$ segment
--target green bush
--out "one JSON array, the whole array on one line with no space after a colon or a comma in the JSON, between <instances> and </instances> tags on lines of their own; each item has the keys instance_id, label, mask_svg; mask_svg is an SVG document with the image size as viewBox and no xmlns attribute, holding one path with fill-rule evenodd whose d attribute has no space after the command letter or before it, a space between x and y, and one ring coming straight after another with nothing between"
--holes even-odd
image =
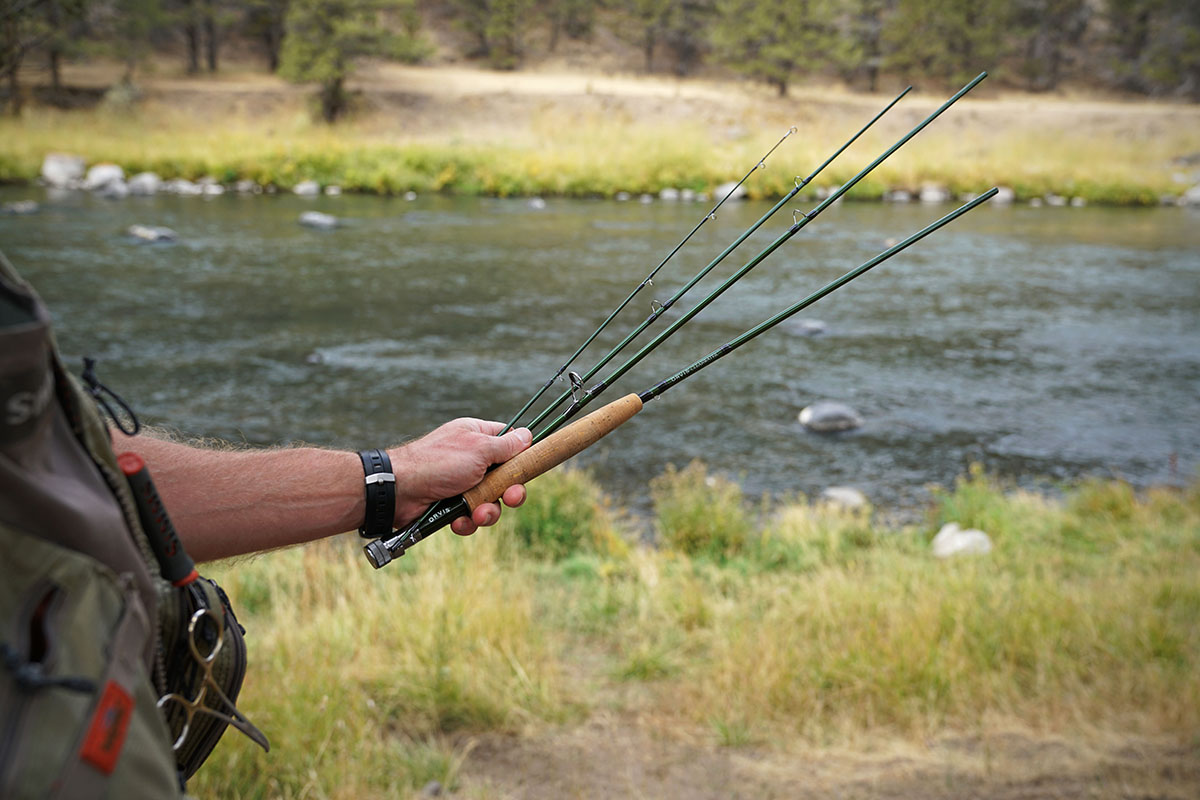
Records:
<instances>
[{"instance_id":1,"label":"green bush","mask_svg":"<svg viewBox=\"0 0 1200 800\"><path fill-rule=\"evenodd\" d=\"M724 560L739 553L748 541L753 527L751 517L745 506L742 489L738 484L723 477L709 474L702 463L695 461L680 471L670 464L665 473L651 481L651 491L654 503L657 531L662 543L668 547L689 555Z\"/></svg>"},{"instance_id":2,"label":"green bush","mask_svg":"<svg viewBox=\"0 0 1200 800\"><path fill-rule=\"evenodd\" d=\"M518 510L505 515L509 522L504 535L516 544L521 553L545 560L559 560L580 552L621 553L624 546L612 529L601 491L593 478L585 472L569 469L558 469L541 476L531 483L527 502Z\"/></svg>"}]
</instances>

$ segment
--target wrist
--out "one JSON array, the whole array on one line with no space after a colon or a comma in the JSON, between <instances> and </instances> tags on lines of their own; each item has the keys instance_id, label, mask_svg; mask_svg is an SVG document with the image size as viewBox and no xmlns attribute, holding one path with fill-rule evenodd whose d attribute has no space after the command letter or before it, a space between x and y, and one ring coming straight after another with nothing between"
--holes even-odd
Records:
<instances>
[{"instance_id":1,"label":"wrist","mask_svg":"<svg viewBox=\"0 0 1200 800\"><path fill-rule=\"evenodd\" d=\"M411 450L408 446L398 446L387 450L395 480L395 502L393 524L394 528L402 528L423 512L433 500L424 500L426 493L414 481L420 471L413 462Z\"/></svg>"}]
</instances>

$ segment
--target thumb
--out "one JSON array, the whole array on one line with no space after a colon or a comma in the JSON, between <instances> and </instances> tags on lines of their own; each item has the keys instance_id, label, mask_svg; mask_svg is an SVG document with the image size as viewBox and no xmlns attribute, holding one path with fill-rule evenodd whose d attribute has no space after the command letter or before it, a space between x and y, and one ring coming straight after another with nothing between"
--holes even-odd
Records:
<instances>
[{"instance_id":1,"label":"thumb","mask_svg":"<svg viewBox=\"0 0 1200 800\"><path fill-rule=\"evenodd\" d=\"M490 453L493 464L503 463L529 447L532 441L532 433L526 428L517 428L499 437L491 437Z\"/></svg>"}]
</instances>

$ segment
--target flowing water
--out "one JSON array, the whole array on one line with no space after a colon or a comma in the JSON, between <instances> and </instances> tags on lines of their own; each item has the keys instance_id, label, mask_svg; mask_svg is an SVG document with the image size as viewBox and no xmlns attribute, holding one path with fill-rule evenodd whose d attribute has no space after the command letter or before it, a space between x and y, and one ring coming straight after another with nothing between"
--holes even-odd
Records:
<instances>
[{"instance_id":1,"label":"flowing water","mask_svg":"<svg viewBox=\"0 0 1200 800\"><path fill-rule=\"evenodd\" d=\"M108 201L78 193L46 198L38 189L3 188L0 202L30 197L44 204L35 216L0 216L0 247L52 307L63 352L76 364L83 353L98 357L100 375L151 422L192 434L263 444L300 441L342 447L378 446L415 436L456 415L508 419L703 214L695 204L549 200L541 209L525 200L282 196L159 197ZM975 462L1019 482L1043 486L1088 475L1121 476L1139 485L1183 482L1195 475L1200 457L1200 211L1181 209L1111 209L984 206L790 320L821 320L826 332L813 336L788 322L652 402L640 416L578 458L620 502L642 509L648 502L647 482L670 464L699 460L742 481L751 494L814 493L829 485L856 485L883 508L912 509ZM641 391L950 210L950 206L851 204L833 206L610 390ZM723 208L580 361L587 368L610 346L767 209L745 202ZM822 399L849 403L866 419L862 429L837 435L808 434L796 420L801 408ZM786 212L716 270L724 277L791 224ZM123 233L133 223L170 226L181 235L175 244L144 245ZM296 223L304 210L323 210L346 220L335 232L314 231ZM711 275L677 306L685 309L718 281Z\"/></svg>"}]
</instances>

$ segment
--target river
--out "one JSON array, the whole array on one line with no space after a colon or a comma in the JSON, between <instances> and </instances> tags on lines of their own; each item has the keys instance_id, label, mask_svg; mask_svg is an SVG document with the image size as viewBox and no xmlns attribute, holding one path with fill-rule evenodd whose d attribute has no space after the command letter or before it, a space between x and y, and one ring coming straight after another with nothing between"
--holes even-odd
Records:
<instances>
[{"instance_id":1,"label":"river","mask_svg":"<svg viewBox=\"0 0 1200 800\"><path fill-rule=\"evenodd\" d=\"M61 347L73 366L86 353L99 359L99 374L150 422L193 434L261 444L304 442L354 448L392 444L460 414L507 420L702 216L705 208L686 203L547 200L543 208L522 199L243 196L100 199L79 192L49 197L38 188L2 187L0 203L30 197L43 205L34 216L0 216L0 248L39 290L54 312ZM929 485L950 485L973 461L1022 485L1045 487L1087 476L1121 476L1139 486L1185 482L1196 474L1200 452L1200 210L1038 207L985 205L794 318L825 323L820 336L783 325L655 400L636 419L578 458L619 502L640 510L648 505L648 481L671 463L681 466L696 458L741 481L750 495L815 494L828 485L856 485L880 507L912 511L928 499ZM946 212L951 206L840 203L832 207L625 377L611 392L643 390ZM768 207L742 202L722 208L581 360L586 367L650 312L651 298L665 299ZM866 420L857 431L834 435L808 434L796 420L801 408L822 399L850 403ZM792 223L789 213L748 242L691 293L697 298ZM134 223L169 226L181 234L178 243L147 245L124 234ZM346 220L337 231L319 232L296 223L304 210L322 210Z\"/></svg>"}]
</instances>

